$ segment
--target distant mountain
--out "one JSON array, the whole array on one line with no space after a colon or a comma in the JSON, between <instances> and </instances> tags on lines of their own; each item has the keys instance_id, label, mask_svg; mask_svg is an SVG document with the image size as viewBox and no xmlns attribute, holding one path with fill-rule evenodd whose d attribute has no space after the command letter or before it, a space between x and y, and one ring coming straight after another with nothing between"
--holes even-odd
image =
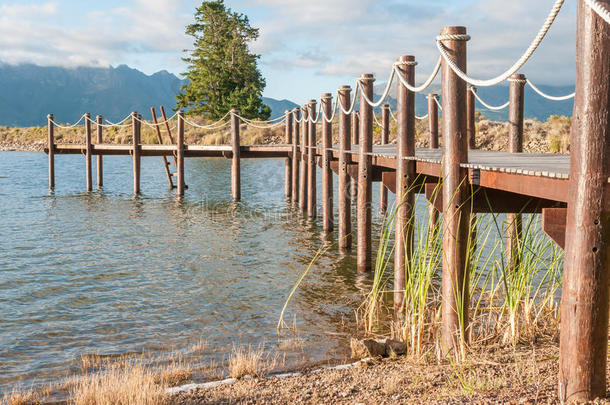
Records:
<instances>
[{"instance_id":1,"label":"distant mountain","mask_svg":"<svg viewBox=\"0 0 610 405\"><path fill-rule=\"evenodd\" d=\"M525 99L524 114L525 118L535 118L541 121L545 121L550 115L562 115L571 116L573 107L573 99L559 102L555 101L551 101L541 97L528 86L525 86ZM508 101L509 91L507 83L499 86L477 88L477 92L481 99L490 105L495 106L501 105ZM482 113L485 118L500 121L504 121L508 120L508 107L501 111L490 111L475 100L476 110ZM431 86L424 94L416 94L416 113L424 116L427 112L427 102L426 95L429 93L435 93L440 94L440 87ZM540 90L548 94L559 96L570 94L574 91L574 86L553 86L539 85ZM394 109L396 106L396 91L395 86L390 93L390 97L388 102ZM377 95L381 94L385 88L385 84L380 84L375 86L374 90Z\"/></svg>"},{"instance_id":2,"label":"distant mountain","mask_svg":"<svg viewBox=\"0 0 610 405\"><path fill-rule=\"evenodd\" d=\"M31 64L15 65L0 64L0 125L11 126L22 126L45 125L47 113L53 113L58 122L74 122L86 111L94 115L99 114L112 121L120 120L132 111L137 111L149 119L151 106L165 106L167 112L176 107L175 96L180 90L183 81L167 71L161 71L151 75L147 75L140 71L123 65L117 67L101 68L81 67L72 69L57 67L43 67ZM298 105L286 100L278 100L264 97L264 103L272 108L271 118L278 116Z\"/></svg>"}]
</instances>

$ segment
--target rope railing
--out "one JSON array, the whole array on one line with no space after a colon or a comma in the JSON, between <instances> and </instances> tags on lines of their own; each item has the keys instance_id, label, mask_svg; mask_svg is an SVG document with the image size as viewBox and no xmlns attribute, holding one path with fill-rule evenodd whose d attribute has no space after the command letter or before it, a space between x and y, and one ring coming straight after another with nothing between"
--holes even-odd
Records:
<instances>
[{"instance_id":1,"label":"rope railing","mask_svg":"<svg viewBox=\"0 0 610 405\"><path fill-rule=\"evenodd\" d=\"M606 23L610 24L610 10L606 9L599 1L595 0L584 0L587 5L594 11L603 19L604 19Z\"/></svg>"},{"instance_id":2,"label":"rope railing","mask_svg":"<svg viewBox=\"0 0 610 405\"><path fill-rule=\"evenodd\" d=\"M502 110L509 106L510 104L510 100L503 104L498 106L493 106L487 103L483 100L481 98L473 88L469 88L469 91L473 94L477 101L481 104L486 108L493 111L497 111Z\"/></svg>"},{"instance_id":3,"label":"rope railing","mask_svg":"<svg viewBox=\"0 0 610 405\"><path fill-rule=\"evenodd\" d=\"M529 86L537 93L544 98L554 101L563 101L571 99L575 97L575 92L572 93L564 96L552 96L547 94L542 91L537 87L528 79L526 81Z\"/></svg>"},{"instance_id":4,"label":"rope railing","mask_svg":"<svg viewBox=\"0 0 610 405\"><path fill-rule=\"evenodd\" d=\"M400 73L395 71L402 65L409 64L415 66L418 62L398 62L394 63L392 68L394 72L398 73L398 77L401 84L405 87L412 92L417 93L422 92L429 87L436 77L441 67L441 57L439 57L434 69L427 79L422 85L415 87L410 85Z\"/></svg>"},{"instance_id":5,"label":"rope railing","mask_svg":"<svg viewBox=\"0 0 610 405\"><path fill-rule=\"evenodd\" d=\"M73 124L63 125L58 124L56 121L49 119L49 123L50 121L55 127L63 129L69 129L73 128L77 126L85 119L86 115L87 114L83 114L77 122Z\"/></svg>"}]
</instances>

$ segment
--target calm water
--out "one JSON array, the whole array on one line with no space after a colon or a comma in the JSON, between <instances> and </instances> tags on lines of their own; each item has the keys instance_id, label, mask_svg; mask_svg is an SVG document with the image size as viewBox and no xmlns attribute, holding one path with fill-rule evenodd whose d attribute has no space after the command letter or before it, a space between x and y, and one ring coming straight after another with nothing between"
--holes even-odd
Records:
<instances>
[{"instance_id":1,"label":"calm water","mask_svg":"<svg viewBox=\"0 0 610 405\"><path fill-rule=\"evenodd\" d=\"M78 357L91 354L112 355L150 351L160 355L184 349L203 338L211 347L198 357L198 365L226 360L233 344L263 345L268 351L285 351L289 362L315 361L344 355L346 347L343 320L351 317L370 281L355 277L355 257L338 253L334 248L314 266L291 303L287 319L291 324L295 314L300 337L305 340L305 347L288 349L277 340L276 324L288 293L319 248L335 240L323 238L318 222L308 222L283 199L284 159L242 161L242 204L230 202L230 159L186 159L186 177L189 188L181 202L168 187L160 158L145 158L142 162L142 195L135 199L132 194L131 161L126 157L104 157L104 190L85 194L84 163L83 156L56 156L56 192L47 192L47 156L40 153L0 152L0 367L0 392L14 386L51 383L76 370ZM374 184L374 205L377 213L378 185ZM378 225L382 219L377 215L374 221Z\"/></svg>"}]
</instances>

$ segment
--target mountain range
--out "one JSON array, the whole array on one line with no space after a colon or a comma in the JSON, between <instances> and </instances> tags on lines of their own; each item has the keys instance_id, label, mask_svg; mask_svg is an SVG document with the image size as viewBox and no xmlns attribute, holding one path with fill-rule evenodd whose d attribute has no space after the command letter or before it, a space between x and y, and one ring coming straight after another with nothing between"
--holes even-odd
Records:
<instances>
[{"instance_id":1,"label":"mountain range","mask_svg":"<svg viewBox=\"0 0 610 405\"><path fill-rule=\"evenodd\" d=\"M26 126L45 125L47 113L53 113L57 122L75 122L85 111L95 115L99 114L111 121L119 121L132 111L137 111L149 118L149 107L163 105L168 112L176 107L175 97L185 81L164 70L150 75L124 65L105 68L83 67L74 68L44 67L31 64L12 65L0 64L0 126ZM551 115L572 115L573 100L557 102L547 100L534 93L531 88L526 87L525 98L525 117L544 120ZM483 100L492 105L502 105L508 98L508 85L501 85L488 88L479 88L478 93ZM289 100L279 100L264 97L262 101L272 109L271 117L275 118L298 105ZM488 110L477 103L477 108L487 119L507 120L508 109L498 112ZM538 86L544 91L553 95L563 95L573 92L573 86ZM416 113L423 116L428 109L425 94L416 94ZM396 84L390 91L388 103L396 109ZM386 85L380 84L375 87L375 94L382 93ZM439 88L432 86L427 92L439 92Z\"/></svg>"}]
</instances>

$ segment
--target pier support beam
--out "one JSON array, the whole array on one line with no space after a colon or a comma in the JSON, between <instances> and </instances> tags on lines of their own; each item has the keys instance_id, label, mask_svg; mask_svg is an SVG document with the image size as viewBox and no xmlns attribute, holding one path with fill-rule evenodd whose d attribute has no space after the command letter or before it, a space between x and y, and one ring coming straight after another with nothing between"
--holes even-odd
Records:
<instances>
[{"instance_id":1,"label":"pier support beam","mask_svg":"<svg viewBox=\"0 0 610 405\"><path fill-rule=\"evenodd\" d=\"M373 100L373 84L375 80L373 74L363 74L359 79L361 87L360 108L360 146L358 170L357 222L357 268L358 272L367 272L371 270L372 204L372 160L373 116L373 108L365 101L365 95L369 100Z\"/></svg>"},{"instance_id":2,"label":"pier support beam","mask_svg":"<svg viewBox=\"0 0 610 405\"><path fill-rule=\"evenodd\" d=\"M410 185L416 178L415 162L404 158L415 156L415 95L399 82L397 93L397 114L398 118L397 137L396 187L395 240L394 265L394 311L397 319L401 319L405 287L405 277L411 260L413 249L414 211L414 193ZM398 58L398 72L410 85L414 85L415 75L415 56L405 55Z\"/></svg>"},{"instance_id":3,"label":"pier support beam","mask_svg":"<svg viewBox=\"0 0 610 405\"><path fill-rule=\"evenodd\" d=\"M239 111L234 108L231 112L231 124L232 146L232 159L231 174L232 196L234 201L241 201L241 176L240 153L240 126Z\"/></svg>"},{"instance_id":4,"label":"pier support beam","mask_svg":"<svg viewBox=\"0 0 610 405\"><path fill-rule=\"evenodd\" d=\"M351 153L346 152L351 150L351 116L345 113L339 107L339 134L340 146L339 161L338 184L338 241L339 249L344 251L351 249L352 245L351 224L351 191L350 187L351 183L351 178L349 174L349 166L352 162ZM351 106L351 90L350 86L343 86L339 88L339 99L338 101L344 110L349 110Z\"/></svg>"},{"instance_id":5,"label":"pier support beam","mask_svg":"<svg viewBox=\"0 0 610 405\"><path fill-rule=\"evenodd\" d=\"M509 152L514 153L523 153L524 108L524 88L526 81L524 74L513 74L509 80L509 126L508 130L509 140ZM522 232L522 217L520 213L507 214L507 224L506 237L507 241L506 250L507 262L510 269L515 268L520 262L520 240Z\"/></svg>"},{"instance_id":6,"label":"pier support beam","mask_svg":"<svg viewBox=\"0 0 610 405\"><path fill-rule=\"evenodd\" d=\"M309 144L308 131L309 127L308 122L308 110L306 105L301 108L301 115L302 119L301 124L301 133L300 176L299 206L304 214L307 212L307 207L308 195L307 190L308 174L308 163L307 159L309 150L308 145Z\"/></svg>"},{"instance_id":7,"label":"pier support beam","mask_svg":"<svg viewBox=\"0 0 610 405\"><path fill-rule=\"evenodd\" d=\"M96 182L98 189L103 187L103 158L101 154L96 155ZM96 131L96 144L103 144L103 126L102 128L103 121L103 117L99 115L96 118L96 122L97 126Z\"/></svg>"},{"instance_id":8,"label":"pier support beam","mask_svg":"<svg viewBox=\"0 0 610 405\"><path fill-rule=\"evenodd\" d=\"M85 148L86 170L86 191L91 193L92 189L92 138L91 117L90 113L85 113ZM135 165L134 168L135 171Z\"/></svg>"},{"instance_id":9,"label":"pier support beam","mask_svg":"<svg viewBox=\"0 0 610 405\"><path fill-rule=\"evenodd\" d=\"M468 150L476 149L476 137L475 102L475 98L474 94L477 90L476 86L467 85L466 106L467 126Z\"/></svg>"},{"instance_id":10,"label":"pier support beam","mask_svg":"<svg viewBox=\"0 0 610 405\"><path fill-rule=\"evenodd\" d=\"M604 192L610 173L610 80L610 26L583 0L578 1L576 57L576 92L571 133L570 169L566 232L566 244L562 291L559 375L559 397L561 402L586 401L606 397L606 368L607 354L610 254L610 227L609 194ZM603 8L610 9L610 0L599 0Z\"/></svg>"},{"instance_id":11,"label":"pier support beam","mask_svg":"<svg viewBox=\"0 0 610 405\"><path fill-rule=\"evenodd\" d=\"M55 144L54 141L54 115L49 113L47 117L48 121L48 177L49 189L52 190L55 188L55 182L54 159Z\"/></svg>"},{"instance_id":12,"label":"pier support beam","mask_svg":"<svg viewBox=\"0 0 610 405\"><path fill-rule=\"evenodd\" d=\"M290 200L292 196L292 157L288 157L285 161L285 199ZM292 115L290 111L285 111L285 142L288 146L292 144L293 130L293 126Z\"/></svg>"},{"instance_id":13,"label":"pier support beam","mask_svg":"<svg viewBox=\"0 0 610 405\"><path fill-rule=\"evenodd\" d=\"M331 118L332 112L332 94L328 93L323 93L321 99L321 108L324 114L321 114L322 124L322 190L323 218L323 231L327 233L332 232L334 227L333 214L333 181L332 172L330 164L332 157L332 152L328 149L332 148L332 122L328 122L325 117Z\"/></svg>"},{"instance_id":14,"label":"pier support beam","mask_svg":"<svg viewBox=\"0 0 610 405\"><path fill-rule=\"evenodd\" d=\"M360 131L359 129L360 119L358 111L354 110L352 113L351 117L352 129L351 127L352 132L351 137L352 135L351 144L354 145L359 145L359 135ZM358 183L354 180L351 185L351 196L354 202L356 201L358 193Z\"/></svg>"},{"instance_id":15,"label":"pier support beam","mask_svg":"<svg viewBox=\"0 0 610 405\"><path fill-rule=\"evenodd\" d=\"M185 148L184 143L184 133L185 127L184 114L182 110L178 110L178 131L176 141L177 154L176 155L177 177L177 196L184 196L185 184L184 155ZM233 193L234 199L237 194L237 201L240 197L239 163L239 156L237 162L237 179L236 188L233 189ZM231 114L232 124L233 126L233 118L237 119L237 129L238 155L239 153L239 122L235 114ZM235 168L235 155L233 156L232 175L232 186L235 187L235 178L234 174ZM232 133L234 135L233 130Z\"/></svg>"},{"instance_id":16,"label":"pier support beam","mask_svg":"<svg viewBox=\"0 0 610 405\"><path fill-rule=\"evenodd\" d=\"M438 94L432 93L427 96L428 106L429 141L429 147L432 149L438 149L439 145L438 120ZM433 204L429 203L428 206L428 232L436 230L438 221L439 213Z\"/></svg>"},{"instance_id":17,"label":"pier support beam","mask_svg":"<svg viewBox=\"0 0 610 405\"><path fill-rule=\"evenodd\" d=\"M132 138L133 144L132 151L133 173L133 191L135 195L140 194L140 180L141 158L140 134L138 118L138 113L133 111L132 116Z\"/></svg>"},{"instance_id":18,"label":"pier support beam","mask_svg":"<svg viewBox=\"0 0 610 405\"><path fill-rule=\"evenodd\" d=\"M442 345L446 354L465 355L465 330L468 324L469 300L467 249L468 245L470 213L468 202L468 171L459 165L468 161L467 113L464 101L467 97L467 84L456 75L448 64L443 59L442 70L443 150L442 172L443 180L442 194L443 202L443 242L442 265ZM460 70L466 72L466 27L445 27L441 32L441 39L445 34L447 39L442 41L450 57ZM464 40L454 39L461 36Z\"/></svg>"},{"instance_id":19,"label":"pier support beam","mask_svg":"<svg viewBox=\"0 0 610 405\"><path fill-rule=\"evenodd\" d=\"M292 164L291 177L292 175L291 184L291 199L293 205L298 203L299 199L299 166L300 162L299 155L299 140L300 134L298 121L300 116L298 107L291 112L291 122L293 127L292 140L292 158L291 162Z\"/></svg>"},{"instance_id":20,"label":"pier support beam","mask_svg":"<svg viewBox=\"0 0 610 405\"><path fill-rule=\"evenodd\" d=\"M389 143L389 129L390 123L389 119L390 109L390 105L385 103L382 107L381 132L381 145L385 145ZM385 213L387 212L388 198L388 190L382 182L380 182L380 212Z\"/></svg>"},{"instance_id":21,"label":"pier support beam","mask_svg":"<svg viewBox=\"0 0 610 405\"><path fill-rule=\"evenodd\" d=\"M309 147L307 157L308 167L307 186L308 190L307 199L307 216L311 219L315 219L317 215L317 211L316 202L317 198L316 189L316 124L316 100L310 100L308 106L310 119L308 125L308 143Z\"/></svg>"}]
</instances>

